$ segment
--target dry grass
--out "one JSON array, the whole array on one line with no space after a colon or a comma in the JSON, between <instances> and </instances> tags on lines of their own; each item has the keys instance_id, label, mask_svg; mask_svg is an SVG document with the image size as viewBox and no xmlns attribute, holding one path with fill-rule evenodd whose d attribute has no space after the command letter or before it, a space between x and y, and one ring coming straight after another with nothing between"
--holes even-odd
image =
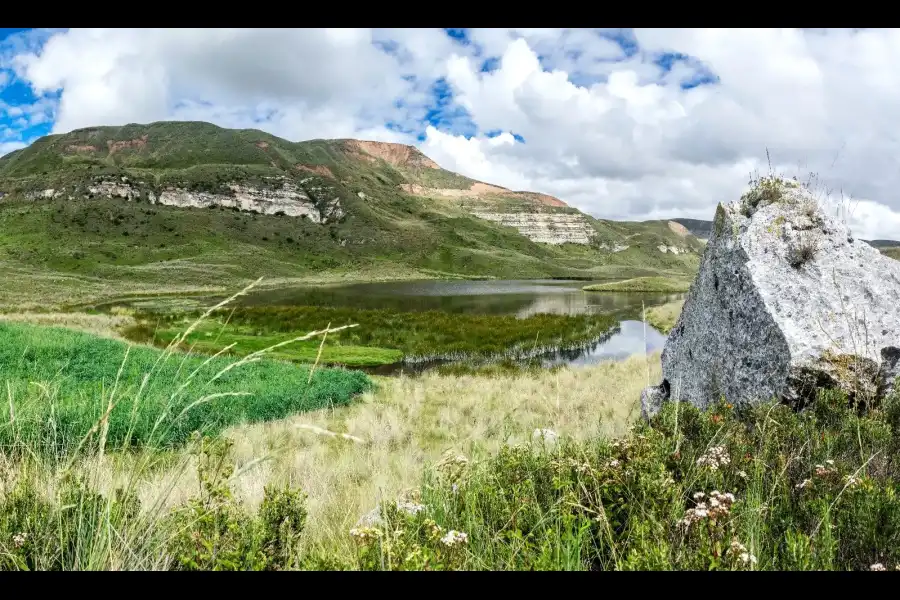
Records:
<instances>
[{"instance_id":1,"label":"dry grass","mask_svg":"<svg viewBox=\"0 0 900 600\"><path fill-rule=\"evenodd\" d=\"M84 332L103 337L126 341L119 333L122 328L135 324L135 320L129 314L97 314L75 313L45 313L23 312L17 313L0 314L0 321L22 322L37 325L67 328Z\"/></svg>"},{"instance_id":2,"label":"dry grass","mask_svg":"<svg viewBox=\"0 0 900 600\"><path fill-rule=\"evenodd\" d=\"M305 543L347 556L353 551L348 531L383 498L393 498L419 485L426 467L439 461L446 452L477 459L493 454L502 444L528 441L535 429L546 428L580 440L599 434L621 436L638 413L638 397L646 382L648 357L637 356L624 361L531 376L503 377L427 375L419 378L380 379L379 390L366 394L353 406L316 411L278 421L229 429L225 435L234 441L235 476L232 483L236 496L254 508L261 502L266 484L287 483L301 487L308 495L309 518ZM133 465L142 455L108 455L82 464L102 491L109 492L122 485L132 472L143 471L138 493L144 506L171 507L198 493L198 483L194 458L179 452L149 473ZM659 354L649 357L652 380L660 378Z\"/></svg>"},{"instance_id":3,"label":"dry grass","mask_svg":"<svg viewBox=\"0 0 900 600\"><path fill-rule=\"evenodd\" d=\"M674 301L660 306L651 307L646 310L646 322L662 333L668 334L675 325L680 315L684 305L684 300Z\"/></svg>"}]
</instances>

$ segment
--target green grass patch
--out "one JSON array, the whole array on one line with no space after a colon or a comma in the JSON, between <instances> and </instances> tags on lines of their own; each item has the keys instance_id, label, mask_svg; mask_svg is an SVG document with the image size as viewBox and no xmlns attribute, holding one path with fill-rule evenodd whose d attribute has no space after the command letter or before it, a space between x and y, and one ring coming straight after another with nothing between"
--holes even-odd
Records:
<instances>
[{"instance_id":1,"label":"green grass patch","mask_svg":"<svg viewBox=\"0 0 900 600\"><path fill-rule=\"evenodd\" d=\"M659 293L686 293L690 288L691 282L684 279L660 277L640 277L621 281L590 285L583 288L584 291L593 292L636 292Z\"/></svg>"},{"instance_id":2,"label":"green grass patch","mask_svg":"<svg viewBox=\"0 0 900 600\"><path fill-rule=\"evenodd\" d=\"M288 361L306 363L314 363L319 355L319 348L323 347L320 359L321 364L340 365L351 367L364 367L398 363L403 357L403 351L394 349L344 344L328 343L327 338L325 345L321 346L321 340L300 341L277 349L266 355L271 358ZM297 332L293 334L275 333L270 334L258 333L240 333L240 328L224 326L219 323L212 322L203 324L184 341L182 347L198 353L215 354L228 345L236 344L227 354L235 356L245 356L299 336L306 332ZM178 328L167 328L159 332L156 337L157 343L166 346L182 334Z\"/></svg>"},{"instance_id":3,"label":"green grass patch","mask_svg":"<svg viewBox=\"0 0 900 600\"><path fill-rule=\"evenodd\" d=\"M0 375L9 399L0 406L0 444L9 447L22 443L66 452L78 443L113 405L107 420L106 442L109 447L150 444L164 446L181 445L194 430L213 434L238 423L266 421L328 406L347 404L355 395L369 389L372 381L363 373L332 369L317 369L309 382L310 369L274 360L258 360L226 370L235 360L159 351L150 347L134 346L65 329L0 322Z\"/></svg>"},{"instance_id":4,"label":"green grass patch","mask_svg":"<svg viewBox=\"0 0 900 600\"><path fill-rule=\"evenodd\" d=\"M540 314L521 319L511 316L459 314L436 311L407 312L398 310L298 306L294 307L239 307L223 310L186 341L200 351L213 352L237 341L235 352L244 353L269 342L292 338L331 323L332 328L354 323L359 326L328 336L323 357L326 363L369 365L396 363L399 356L422 358L494 356L537 348L557 348L575 345L599 338L620 320L616 315L560 315ZM192 320L194 316L145 315L143 324L124 333L130 339L165 345ZM319 345L311 343L291 349L285 358L302 361L314 360Z\"/></svg>"}]
</instances>

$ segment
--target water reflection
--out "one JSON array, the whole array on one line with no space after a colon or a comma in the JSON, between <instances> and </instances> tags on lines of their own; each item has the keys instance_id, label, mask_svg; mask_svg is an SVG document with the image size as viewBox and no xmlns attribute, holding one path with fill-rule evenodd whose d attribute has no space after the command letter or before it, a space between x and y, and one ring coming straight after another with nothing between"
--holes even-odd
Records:
<instances>
[{"instance_id":1,"label":"water reflection","mask_svg":"<svg viewBox=\"0 0 900 600\"><path fill-rule=\"evenodd\" d=\"M565 365L576 367L590 365L609 360L619 360L632 355L662 350L666 339L664 335L639 320L642 306L651 307L684 298L683 294L605 293L584 293L582 287L595 282L565 280L446 281L424 281L312 286L257 291L239 299L237 303L249 306L322 306L405 311L424 311L433 310L455 313L498 315L513 315L523 318L542 313L569 315L589 313L620 315L621 320L615 328L596 340L574 347L538 350L497 356L479 363L505 360L546 366ZM390 365L365 370L375 374L419 373L453 361L447 359ZM199 304L212 303L218 299L191 299ZM131 306L140 303L132 299Z\"/></svg>"}]
</instances>

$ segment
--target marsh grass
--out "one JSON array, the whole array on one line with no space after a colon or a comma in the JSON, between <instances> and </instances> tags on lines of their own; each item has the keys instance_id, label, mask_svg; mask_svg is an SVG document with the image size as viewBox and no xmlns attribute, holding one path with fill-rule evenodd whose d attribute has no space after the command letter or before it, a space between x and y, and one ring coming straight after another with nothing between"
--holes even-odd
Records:
<instances>
[{"instance_id":1,"label":"marsh grass","mask_svg":"<svg viewBox=\"0 0 900 600\"><path fill-rule=\"evenodd\" d=\"M651 307L646 310L646 322L663 334L668 334L676 324L684 305L684 300L680 300L657 306Z\"/></svg>"},{"instance_id":2,"label":"marsh grass","mask_svg":"<svg viewBox=\"0 0 900 600\"><path fill-rule=\"evenodd\" d=\"M206 322L185 338L186 345L198 351L214 353L230 346L228 353L240 355L277 342L329 322L338 325L354 323L360 326L330 336L321 358L327 364L343 364L351 366L365 366L396 363L402 359L414 361L479 357L500 357L518 352L574 346L600 338L618 323L616 316L596 314L574 315L537 314L522 319L509 315L454 314L436 311L404 311L302 306L238 307L213 313L214 319ZM142 324L126 330L124 334L135 341L151 341L160 345L169 345L184 329L185 323L197 316L142 315ZM318 341L304 344L293 344L281 354L281 358L311 363L319 353Z\"/></svg>"}]
</instances>

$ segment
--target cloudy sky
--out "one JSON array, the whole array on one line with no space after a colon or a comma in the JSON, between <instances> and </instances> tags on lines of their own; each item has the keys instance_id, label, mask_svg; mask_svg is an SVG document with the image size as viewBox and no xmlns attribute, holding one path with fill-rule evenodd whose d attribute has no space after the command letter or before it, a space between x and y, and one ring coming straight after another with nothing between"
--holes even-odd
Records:
<instances>
[{"instance_id":1,"label":"cloudy sky","mask_svg":"<svg viewBox=\"0 0 900 600\"><path fill-rule=\"evenodd\" d=\"M718 202L734 200L746 186L752 170L768 170L766 148L776 169L806 180L810 172L818 173L817 189L845 206L857 234L869 238L900 238L900 69L900 30L570 30L548 29L522 30L213 30L0 30L0 155L23 146L40 136L84 127L171 119L208 121L227 127L258 128L292 140L349 137L414 144L446 168L505 187L550 193L597 217L638 220L679 216L710 219Z\"/></svg>"}]
</instances>

